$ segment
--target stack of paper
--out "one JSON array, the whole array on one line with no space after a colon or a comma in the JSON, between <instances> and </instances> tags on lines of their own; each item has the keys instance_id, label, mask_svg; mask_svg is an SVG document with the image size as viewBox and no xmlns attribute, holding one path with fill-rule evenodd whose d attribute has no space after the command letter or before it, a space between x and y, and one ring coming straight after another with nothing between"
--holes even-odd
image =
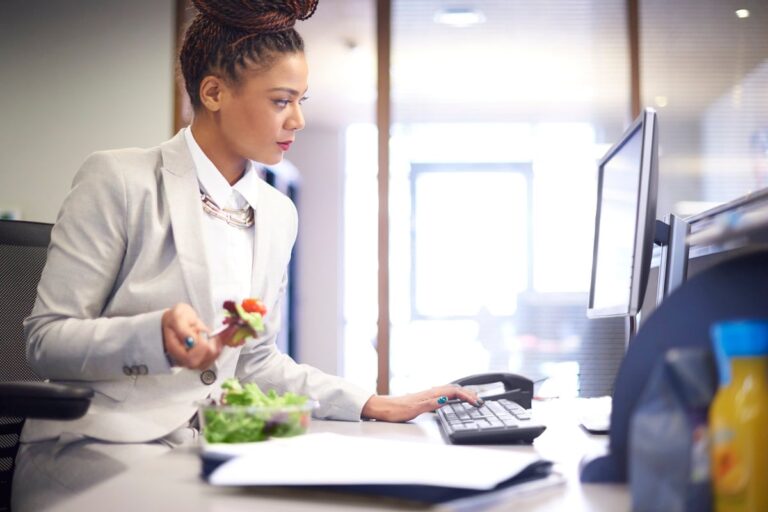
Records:
<instances>
[{"instance_id":1,"label":"stack of paper","mask_svg":"<svg viewBox=\"0 0 768 512\"><path fill-rule=\"evenodd\" d=\"M412 491L427 488L466 490L474 492L485 491L513 483L516 477L526 480L546 476L551 465L535 454L492 448L446 445L346 436L329 433L318 433L291 438L241 445L207 445L202 458L229 459L211 472L209 482L215 485L230 486L296 486L355 487L359 489L408 488Z\"/></svg>"}]
</instances>

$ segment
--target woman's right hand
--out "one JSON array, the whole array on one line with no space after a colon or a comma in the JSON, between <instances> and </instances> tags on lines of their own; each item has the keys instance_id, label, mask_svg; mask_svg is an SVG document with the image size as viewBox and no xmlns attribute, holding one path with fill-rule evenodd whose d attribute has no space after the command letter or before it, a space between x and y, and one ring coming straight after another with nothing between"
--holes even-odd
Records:
<instances>
[{"instance_id":1,"label":"woman's right hand","mask_svg":"<svg viewBox=\"0 0 768 512\"><path fill-rule=\"evenodd\" d=\"M208 337L210 331L189 304L179 303L164 313L162 317L162 330L164 347L166 352L177 366L192 369L205 369L211 366L223 349L223 336Z\"/></svg>"}]
</instances>

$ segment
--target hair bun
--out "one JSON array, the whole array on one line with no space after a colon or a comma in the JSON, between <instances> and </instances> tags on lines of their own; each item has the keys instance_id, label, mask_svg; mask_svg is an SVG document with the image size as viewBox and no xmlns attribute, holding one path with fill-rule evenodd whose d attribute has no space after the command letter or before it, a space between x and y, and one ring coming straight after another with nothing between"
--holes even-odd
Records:
<instances>
[{"instance_id":1,"label":"hair bun","mask_svg":"<svg viewBox=\"0 0 768 512\"><path fill-rule=\"evenodd\" d=\"M195 6L203 16L222 25L249 33L271 33L283 31L292 28L297 20L305 20L311 17L314 13L319 0L192 0Z\"/></svg>"}]
</instances>

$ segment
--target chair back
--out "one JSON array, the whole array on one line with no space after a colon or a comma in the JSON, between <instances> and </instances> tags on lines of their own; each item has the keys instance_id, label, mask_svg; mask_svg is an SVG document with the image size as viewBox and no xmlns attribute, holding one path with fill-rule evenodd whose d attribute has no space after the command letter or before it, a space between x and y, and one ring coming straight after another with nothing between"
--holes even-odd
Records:
<instances>
[{"instance_id":1,"label":"chair back","mask_svg":"<svg viewBox=\"0 0 768 512\"><path fill-rule=\"evenodd\" d=\"M41 380L30 368L26 360L26 351L22 325L25 318L30 314L36 297L37 287L46 259L52 225L43 223L0 220L0 353L3 357L0 361L0 382L17 381L37 381ZM0 416L0 512L10 511L10 489L20 433L25 418Z\"/></svg>"}]
</instances>

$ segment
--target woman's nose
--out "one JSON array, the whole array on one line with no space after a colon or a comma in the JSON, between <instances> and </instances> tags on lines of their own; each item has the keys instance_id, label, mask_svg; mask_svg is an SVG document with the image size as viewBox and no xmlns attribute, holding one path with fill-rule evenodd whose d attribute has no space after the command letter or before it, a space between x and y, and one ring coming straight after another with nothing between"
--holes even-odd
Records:
<instances>
[{"instance_id":1,"label":"woman's nose","mask_svg":"<svg viewBox=\"0 0 768 512\"><path fill-rule=\"evenodd\" d=\"M305 122L302 111L301 107L297 105L293 114L289 118L286 123L286 128L292 131L298 131L304 128Z\"/></svg>"}]
</instances>

